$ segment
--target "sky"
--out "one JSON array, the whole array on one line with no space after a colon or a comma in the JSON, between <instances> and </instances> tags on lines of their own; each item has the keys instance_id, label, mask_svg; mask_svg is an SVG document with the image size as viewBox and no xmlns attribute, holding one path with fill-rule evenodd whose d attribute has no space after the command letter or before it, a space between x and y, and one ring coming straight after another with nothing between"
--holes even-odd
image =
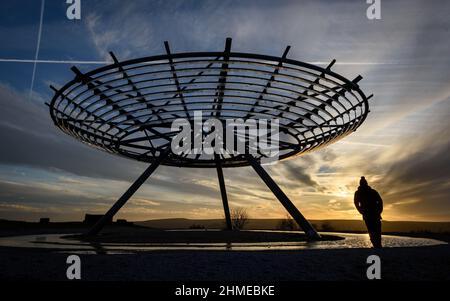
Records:
<instances>
[{"instance_id":1,"label":"sky","mask_svg":"<svg viewBox=\"0 0 450 301\"><path fill-rule=\"evenodd\" d=\"M380 20L368 20L366 0L340 1L267 1L263 0L231 1L202 1L81 0L81 20L69 20L66 16L66 0L45 0L40 31L42 0L3 0L0 7L0 218L35 221L42 217L49 217L54 221L81 220L85 213L104 213L140 174L146 168L145 164L115 156L83 145L54 127L45 103L51 100L53 93L49 86L61 87L74 76L69 67L75 65L85 72L109 62L108 51L113 51L120 60L164 53L164 41L170 41L172 52L199 51L221 51L226 37L233 37L233 50L280 56L287 45L292 45L288 58L309 62L329 62L333 59L338 60L333 70L351 79L360 74L365 78L360 82L361 90L374 95L370 102L370 113L364 124L356 131L342 140L319 151L264 167L308 219L360 219L352 202L361 175L365 175L371 186L380 192L385 204L384 220L430 221L450 221L450 17L450 1L382 0ZM115 217L131 220L143 220L165 218L221 218L223 214L216 172L212 169L188 169L161 166ZM250 218L284 218L287 212L250 167L224 169L230 207L247 208ZM32 63L37 56L39 63Z\"/></svg>"}]
</instances>

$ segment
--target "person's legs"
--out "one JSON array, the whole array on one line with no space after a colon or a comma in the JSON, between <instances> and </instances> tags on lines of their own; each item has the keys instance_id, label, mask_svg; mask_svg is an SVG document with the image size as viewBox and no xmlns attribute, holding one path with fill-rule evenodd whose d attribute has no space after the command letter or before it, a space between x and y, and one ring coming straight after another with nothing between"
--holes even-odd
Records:
<instances>
[{"instance_id":1,"label":"person's legs","mask_svg":"<svg viewBox=\"0 0 450 301\"><path fill-rule=\"evenodd\" d=\"M364 220L366 224L373 247L377 248L381 248L382 247L381 242L381 222L378 218L366 217L365 216Z\"/></svg>"},{"instance_id":2,"label":"person's legs","mask_svg":"<svg viewBox=\"0 0 450 301\"><path fill-rule=\"evenodd\" d=\"M370 239L370 241L372 242L372 246L374 242L373 239L373 234L372 223L370 219L366 217L364 217L365 225L366 223L366 228L367 228Z\"/></svg>"},{"instance_id":3,"label":"person's legs","mask_svg":"<svg viewBox=\"0 0 450 301\"><path fill-rule=\"evenodd\" d=\"M381 221L380 219L376 218L373 222L374 241L373 242L375 248L382 248L381 229L382 228Z\"/></svg>"}]
</instances>

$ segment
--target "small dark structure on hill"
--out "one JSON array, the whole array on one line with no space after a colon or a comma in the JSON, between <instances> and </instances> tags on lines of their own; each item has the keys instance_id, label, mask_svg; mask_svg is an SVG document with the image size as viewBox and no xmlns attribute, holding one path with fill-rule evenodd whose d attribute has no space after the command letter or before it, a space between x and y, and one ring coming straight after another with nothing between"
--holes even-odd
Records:
<instances>
[{"instance_id":1,"label":"small dark structure on hill","mask_svg":"<svg viewBox=\"0 0 450 301\"><path fill-rule=\"evenodd\" d=\"M133 223L131 222L129 222L125 219L117 219L116 222L117 225L128 226L133 225Z\"/></svg>"},{"instance_id":2,"label":"small dark structure on hill","mask_svg":"<svg viewBox=\"0 0 450 301\"><path fill-rule=\"evenodd\" d=\"M50 222L50 218L40 218L39 223L40 224L49 224Z\"/></svg>"}]
</instances>

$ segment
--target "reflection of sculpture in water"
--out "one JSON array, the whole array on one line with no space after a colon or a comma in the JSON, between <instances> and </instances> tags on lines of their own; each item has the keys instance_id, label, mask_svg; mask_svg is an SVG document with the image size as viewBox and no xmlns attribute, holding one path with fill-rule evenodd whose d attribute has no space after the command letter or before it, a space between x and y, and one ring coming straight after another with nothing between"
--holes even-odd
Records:
<instances>
[{"instance_id":1,"label":"reflection of sculpture in water","mask_svg":"<svg viewBox=\"0 0 450 301\"><path fill-rule=\"evenodd\" d=\"M361 177L360 181L360 185L355 193L354 198L354 202L357 209L362 215L367 227L370 237L372 243L374 248L382 248L381 237L381 214L383 210L383 202L378 192L370 187L366 181L365 177Z\"/></svg>"}]
</instances>

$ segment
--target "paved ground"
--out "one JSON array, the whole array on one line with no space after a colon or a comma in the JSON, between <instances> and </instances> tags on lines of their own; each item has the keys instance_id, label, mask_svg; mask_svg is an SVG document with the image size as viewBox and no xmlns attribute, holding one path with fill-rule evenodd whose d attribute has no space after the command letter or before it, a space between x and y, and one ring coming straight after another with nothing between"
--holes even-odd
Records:
<instances>
[{"instance_id":1,"label":"paved ground","mask_svg":"<svg viewBox=\"0 0 450 301\"><path fill-rule=\"evenodd\" d=\"M323 249L312 248L305 242L306 247L294 250L275 248L252 251L235 248L231 250L179 250L173 249L139 251L127 254L113 254L108 250L108 254L88 254L84 251L23 248L14 248L5 243L0 249L0 280L66 280L67 256L75 252L81 257L82 280L173 280L177 281L202 280L217 280L221 281L242 280L248 281L319 280L366 280L367 257L374 254L380 256L382 278L386 280L450 280L450 244L430 246L417 246L422 240L423 245L431 241L425 240L410 239L403 237L385 236L383 242L389 247L379 250L368 248L370 244L365 234L336 234L347 238L343 240L324 241L318 244L334 244L335 248ZM33 234L29 230L10 234ZM292 243L289 236L283 236L287 244ZM46 235L42 233L36 237L40 241ZM186 238L186 232L181 232L174 236L181 235ZM253 239L254 234L244 234ZM0 241L4 241L11 238L3 237ZM198 238L196 233L192 233L193 237ZM62 243L67 243L65 238Z\"/></svg>"},{"instance_id":2,"label":"paved ground","mask_svg":"<svg viewBox=\"0 0 450 301\"><path fill-rule=\"evenodd\" d=\"M447 244L439 246L406 248L388 248L381 250L361 249L275 251L242 252L238 251L157 251L132 254L106 255L79 255L82 261L82 280L184 280L264 280L268 281L291 280L361 280L366 278L366 257L372 254L378 254L381 258L382 278L388 280L450 280L450 248ZM40 250L0 248L0 280L65 280L67 254Z\"/></svg>"}]
</instances>

